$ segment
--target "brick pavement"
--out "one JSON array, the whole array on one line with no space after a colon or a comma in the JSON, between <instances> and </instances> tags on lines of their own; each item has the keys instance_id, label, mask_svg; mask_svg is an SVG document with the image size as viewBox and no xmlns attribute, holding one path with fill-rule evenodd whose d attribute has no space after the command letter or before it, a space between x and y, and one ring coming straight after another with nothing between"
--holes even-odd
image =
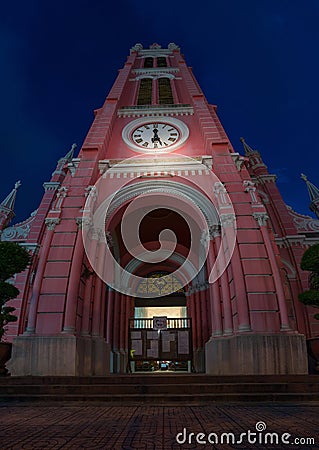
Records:
<instances>
[{"instance_id":1,"label":"brick pavement","mask_svg":"<svg viewBox=\"0 0 319 450\"><path fill-rule=\"evenodd\" d=\"M163 406L135 405L127 406L90 404L86 403L42 404L9 404L0 404L0 450L19 450L23 449L52 450L64 449L69 450L91 449L98 450L110 449L119 450L136 449L140 450L181 449L246 449L250 448L261 449L269 448L284 449L319 449L319 405L244 405L215 404L196 406ZM233 445L223 444L209 444L205 445L193 442L181 445L176 442L175 436L186 428L188 440L190 432L207 434L215 432L220 440L222 432L233 432L238 440L240 434L248 431L255 432L255 426L257 421L263 421L268 428L261 435L263 439L266 432L291 433L290 441L296 437L306 438L311 437L315 438L315 444L301 445L280 445L250 444L245 440L240 444ZM208 439L200 435L199 440Z\"/></svg>"}]
</instances>

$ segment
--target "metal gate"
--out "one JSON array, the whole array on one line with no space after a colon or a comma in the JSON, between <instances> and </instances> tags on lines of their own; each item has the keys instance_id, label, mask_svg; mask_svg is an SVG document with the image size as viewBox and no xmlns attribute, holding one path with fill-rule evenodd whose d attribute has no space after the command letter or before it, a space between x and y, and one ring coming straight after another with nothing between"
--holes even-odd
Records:
<instances>
[{"instance_id":1,"label":"metal gate","mask_svg":"<svg viewBox=\"0 0 319 450\"><path fill-rule=\"evenodd\" d=\"M129 361L141 362L145 363L154 361L170 361L177 366L175 363L191 361L191 365L193 357L192 340L192 335L191 318L135 318L129 320ZM157 319L167 319L161 321Z\"/></svg>"}]
</instances>

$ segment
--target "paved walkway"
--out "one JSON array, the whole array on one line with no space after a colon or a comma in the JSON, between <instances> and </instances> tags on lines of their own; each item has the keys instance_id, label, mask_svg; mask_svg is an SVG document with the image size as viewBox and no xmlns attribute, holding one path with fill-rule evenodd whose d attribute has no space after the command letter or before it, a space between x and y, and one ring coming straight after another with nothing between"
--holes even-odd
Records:
<instances>
[{"instance_id":1,"label":"paved walkway","mask_svg":"<svg viewBox=\"0 0 319 450\"><path fill-rule=\"evenodd\" d=\"M110 449L119 450L140 449L150 450L171 449L272 449L319 449L319 405L310 406L300 405L230 405L180 406L111 406L73 403L48 405L38 404L0 404L0 450L13 450L30 449L47 450L68 449L72 450L89 449L99 450ZM314 437L315 443L293 445L283 443L281 439L284 433L292 434L283 436L284 441L293 442L295 438L305 439ZM227 444L227 438L232 442L232 435L224 435L221 445L222 433L234 433L235 442L240 441L240 434L244 433L241 443ZM265 442L267 431L272 433L273 444ZM178 437L180 444L176 441L177 433L181 433ZM278 436L279 444L274 445ZM253 443L257 437L257 443ZM206 440L206 444L200 443Z\"/></svg>"}]
</instances>

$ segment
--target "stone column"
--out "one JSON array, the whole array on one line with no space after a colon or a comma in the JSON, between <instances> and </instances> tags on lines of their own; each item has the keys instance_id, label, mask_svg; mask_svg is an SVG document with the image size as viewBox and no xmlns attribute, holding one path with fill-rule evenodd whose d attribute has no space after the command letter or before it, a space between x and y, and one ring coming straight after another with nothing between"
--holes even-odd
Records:
<instances>
[{"instance_id":1,"label":"stone column","mask_svg":"<svg viewBox=\"0 0 319 450\"><path fill-rule=\"evenodd\" d=\"M225 269L220 277L221 291L221 295L223 304L224 314L224 334L229 335L233 333L232 312L230 296L228 277ZM220 274L225 266L225 260L223 244L220 233L216 229L215 233L215 237L217 260L217 269Z\"/></svg>"},{"instance_id":2,"label":"stone column","mask_svg":"<svg viewBox=\"0 0 319 450\"><path fill-rule=\"evenodd\" d=\"M52 239L54 232L55 226L60 222L60 218L46 218L45 223L47 227L47 231L46 235L41 251L39 259L39 263L36 272L30 303L30 307L28 317L27 327L24 334L35 334L37 312L39 299L42 282L45 269L49 252Z\"/></svg>"},{"instance_id":3,"label":"stone column","mask_svg":"<svg viewBox=\"0 0 319 450\"><path fill-rule=\"evenodd\" d=\"M63 329L63 333L74 334L76 330L76 317L78 301L79 281L81 276L81 272L83 261L84 248L81 234L82 226L90 225L83 217L75 219L78 226L78 230L76 239L69 279L66 301L65 316Z\"/></svg>"},{"instance_id":4,"label":"stone column","mask_svg":"<svg viewBox=\"0 0 319 450\"><path fill-rule=\"evenodd\" d=\"M81 335L86 336L90 335L91 330L90 329L91 308L92 294L92 290L94 273L90 272L89 276L86 282L84 293L83 307L82 320L82 328ZM97 246L98 242L98 233L94 230L92 230L92 237L91 241L92 245L91 254L96 255Z\"/></svg>"},{"instance_id":5,"label":"stone column","mask_svg":"<svg viewBox=\"0 0 319 450\"><path fill-rule=\"evenodd\" d=\"M238 318L238 331L246 332L251 330L247 295L246 291L245 280L239 253L237 242L236 241L233 249L233 253L231 256L231 264L234 283L235 287ZM234 230L235 218L234 214L221 214L222 225L225 232L225 239L229 248L232 247L235 229Z\"/></svg>"},{"instance_id":6,"label":"stone column","mask_svg":"<svg viewBox=\"0 0 319 450\"><path fill-rule=\"evenodd\" d=\"M212 330L213 335L218 336L223 335L223 330L221 308L221 302L219 286L218 279L213 283L209 283L210 299L210 305L211 319L213 331ZM209 239L208 268L208 279L211 272L216 262L216 250L214 246L214 240L215 236L220 234L219 226L214 227L210 227L209 234Z\"/></svg>"},{"instance_id":7,"label":"stone column","mask_svg":"<svg viewBox=\"0 0 319 450\"><path fill-rule=\"evenodd\" d=\"M111 288L109 288L108 297L107 312L106 317L107 315L106 332L106 342L110 344L114 343L113 342L113 327L114 323L113 318L114 303L115 299L115 291Z\"/></svg>"},{"instance_id":8,"label":"stone column","mask_svg":"<svg viewBox=\"0 0 319 450\"><path fill-rule=\"evenodd\" d=\"M261 232L264 240L272 271L278 300L281 326L281 331L286 331L290 330L287 308L283 285L282 282L272 243L267 226L268 215L264 212L253 213L254 218L256 219L260 227Z\"/></svg>"}]
</instances>

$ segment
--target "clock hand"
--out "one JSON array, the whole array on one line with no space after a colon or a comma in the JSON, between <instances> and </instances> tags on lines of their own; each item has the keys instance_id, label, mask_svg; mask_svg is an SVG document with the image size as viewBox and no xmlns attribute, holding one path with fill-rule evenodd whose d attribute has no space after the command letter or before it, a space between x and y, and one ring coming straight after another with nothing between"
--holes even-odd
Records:
<instances>
[{"instance_id":1,"label":"clock hand","mask_svg":"<svg viewBox=\"0 0 319 450\"><path fill-rule=\"evenodd\" d=\"M155 142L158 142L161 146L162 144L162 143L158 135L158 129L154 128L153 130L154 136L155 137L151 138L152 143L155 144Z\"/></svg>"}]
</instances>

